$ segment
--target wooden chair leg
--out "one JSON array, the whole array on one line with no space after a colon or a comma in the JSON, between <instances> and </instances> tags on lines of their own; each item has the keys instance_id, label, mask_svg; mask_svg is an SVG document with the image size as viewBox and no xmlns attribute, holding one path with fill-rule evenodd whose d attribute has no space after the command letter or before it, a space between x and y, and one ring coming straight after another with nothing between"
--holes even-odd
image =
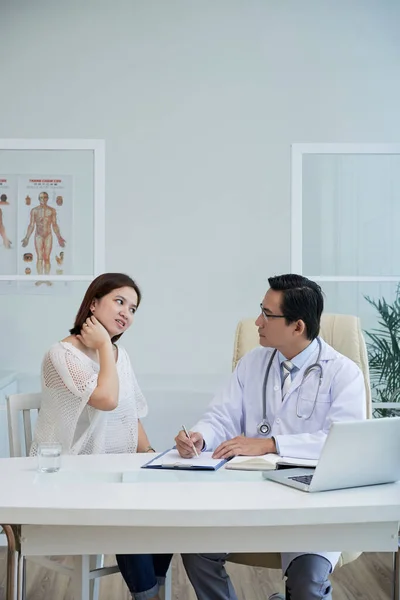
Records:
<instances>
[{"instance_id":1,"label":"wooden chair leg","mask_svg":"<svg viewBox=\"0 0 400 600\"><path fill-rule=\"evenodd\" d=\"M2 525L2 527L7 539L7 569L6 592L6 596L5 600L17 600L18 584L18 561L19 557L17 549L15 534L11 526L7 525Z\"/></svg>"}]
</instances>

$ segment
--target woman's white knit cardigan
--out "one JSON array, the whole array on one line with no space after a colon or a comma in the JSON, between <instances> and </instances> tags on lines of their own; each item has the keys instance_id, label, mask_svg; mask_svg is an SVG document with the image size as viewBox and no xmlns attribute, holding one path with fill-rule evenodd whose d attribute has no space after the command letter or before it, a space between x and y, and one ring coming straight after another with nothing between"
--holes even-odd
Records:
<instances>
[{"instance_id":1,"label":"woman's white knit cardigan","mask_svg":"<svg viewBox=\"0 0 400 600\"><path fill-rule=\"evenodd\" d=\"M68 454L133 453L137 451L138 435L138 419L147 415L147 404L137 382L127 352L122 347L118 346L117 370L119 379L119 399L117 408L111 411L102 411L87 405L88 401L97 384L99 365L70 343L60 342L50 348L42 362L42 399L30 455L36 455L38 446L41 442L58 442L62 444L62 452Z\"/></svg>"}]
</instances>

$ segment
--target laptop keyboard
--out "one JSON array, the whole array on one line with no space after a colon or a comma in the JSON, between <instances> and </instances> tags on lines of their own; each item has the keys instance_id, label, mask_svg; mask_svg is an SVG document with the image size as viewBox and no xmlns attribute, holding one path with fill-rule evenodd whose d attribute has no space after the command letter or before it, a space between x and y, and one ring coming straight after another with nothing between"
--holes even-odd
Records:
<instances>
[{"instance_id":1,"label":"laptop keyboard","mask_svg":"<svg viewBox=\"0 0 400 600\"><path fill-rule=\"evenodd\" d=\"M306 475L289 477L288 479L289 479L305 484L309 485L311 483L313 476L313 474L309 474L311 475Z\"/></svg>"}]
</instances>

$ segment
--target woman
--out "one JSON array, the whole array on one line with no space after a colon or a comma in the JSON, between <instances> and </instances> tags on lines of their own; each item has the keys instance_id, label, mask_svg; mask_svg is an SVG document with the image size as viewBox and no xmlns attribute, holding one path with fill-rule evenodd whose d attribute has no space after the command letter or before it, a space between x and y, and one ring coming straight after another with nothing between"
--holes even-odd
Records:
<instances>
[{"instance_id":1,"label":"woman","mask_svg":"<svg viewBox=\"0 0 400 600\"><path fill-rule=\"evenodd\" d=\"M147 414L147 405L133 372L127 352L115 343L130 326L141 300L141 292L136 283L126 275L118 273L108 273L99 276L90 284L78 312L69 336L52 346L44 358L42 366L42 386L43 396L30 455L36 455L39 444L45 442L58 442L62 444L63 453L78 454L154 452L139 419ZM117 562L133 597L138 600L159 600L159 586L163 584L171 559L171 555L117 555Z\"/></svg>"}]
</instances>

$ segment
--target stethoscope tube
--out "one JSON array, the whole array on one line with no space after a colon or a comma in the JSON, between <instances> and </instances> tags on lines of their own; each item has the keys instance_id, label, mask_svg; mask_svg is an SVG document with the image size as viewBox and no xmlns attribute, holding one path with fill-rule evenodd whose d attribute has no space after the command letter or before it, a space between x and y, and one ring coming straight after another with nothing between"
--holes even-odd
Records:
<instances>
[{"instance_id":1,"label":"stethoscope tube","mask_svg":"<svg viewBox=\"0 0 400 600\"><path fill-rule=\"evenodd\" d=\"M271 431L271 426L267 419L267 406L266 401L267 385L270 372L273 362L277 352L276 348L272 354L267 366L263 382L262 393L263 409L262 416L262 420L257 427L257 430L260 435L268 436ZM299 394L304 382L304 381L311 372L313 370L318 369L320 373L318 387L314 401L313 408L310 414L306 418L299 414L298 407L298 400L297 398L296 411L296 417L307 420L310 419L315 409L315 406L318 398L319 388L323 379L323 370L320 362L322 351L322 347L321 340L317 337L317 341L319 349L316 362L307 367L303 375L302 381L299 387Z\"/></svg>"},{"instance_id":2,"label":"stethoscope tube","mask_svg":"<svg viewBox=\"0 0 400 600\"><path fill-rule=\"evenodd\" d=\"M267 436L271 430L271 424L267 421L266 406L266 390L269 376L273 361L278 351L275 349L272 354L267 366L263 382L262 396L263 402L263 407L262 420L257 427L257 432L261 435Z\"/></svg>"}]
</instances>

